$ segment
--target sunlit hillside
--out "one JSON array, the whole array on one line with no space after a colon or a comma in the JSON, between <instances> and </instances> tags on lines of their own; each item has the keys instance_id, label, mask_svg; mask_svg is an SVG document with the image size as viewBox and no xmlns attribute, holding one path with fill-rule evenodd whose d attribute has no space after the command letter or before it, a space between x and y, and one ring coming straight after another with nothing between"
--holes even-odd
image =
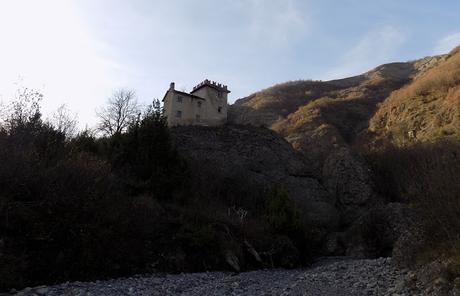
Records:
<instances>
[{"instance_id":1,"label":"sunlit hillside","mask_svg":"<svg viewBox=\"0 0 460 296\"><path fill-rule=\"evenodd\" d=\"M372 118L370 122L370 131L375 133L379 139L391 139L395 144L402 145L414 142L435 140L441 138L460 137L460 48L456 48L448 56L445 61L425 73L403 88L396 91L380 105L378 111Z\"/></svg>"}]
</instances>

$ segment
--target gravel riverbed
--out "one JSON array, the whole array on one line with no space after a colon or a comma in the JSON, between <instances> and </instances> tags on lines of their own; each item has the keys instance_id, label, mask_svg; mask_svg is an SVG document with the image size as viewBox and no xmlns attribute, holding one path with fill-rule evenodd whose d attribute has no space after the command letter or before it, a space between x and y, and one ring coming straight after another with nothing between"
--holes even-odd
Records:
<instances>
[{"instance_id":1,"label":"gravel riverbed","mask_svg":"<svg viewBox=\"0 0 460 296\"><path fill-rule=\"evenodd\" d=\"M370 260L332 259L323 260L306 269L284 270L262 270L239 273L219 272L194 273L188 274L138 276L104 281L88 282L74 282L51 286L44 286L24 289L15 294L24 296L35 295L59 295L78 296L101 295L113 296L130 295L188 295L192 296L215 295L335 295L418 295L415 291L407 290L404 284L409 274L407 270L398 270L392 266L390 257Z\"/></svg>"}]
</instances>

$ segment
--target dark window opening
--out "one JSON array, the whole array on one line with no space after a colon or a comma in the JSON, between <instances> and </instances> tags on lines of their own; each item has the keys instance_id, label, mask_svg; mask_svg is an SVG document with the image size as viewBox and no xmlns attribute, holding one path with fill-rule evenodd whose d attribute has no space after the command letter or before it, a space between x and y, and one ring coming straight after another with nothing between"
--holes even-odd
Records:
<instances>
[{"instance_id":1,"label":"dark window opening","mask_svg":"<svg viewBox=\"0 0 460 296\"><path fill-rule=\"evenodd\" d=\"M197 103L198 108L201 108L202 104L201 100L200 102L199 100Z\"/></svg>"},{"instance_id":2,"label":"dark window opening","mask_svg":"<svg viewBox=\"0 0 460 296\"><path fill-rule=\"evenodd\" d=\"M182 111L176 111L176 116L177 118L181 118L182 116Z\"/></svg>"},{"instance_id":3,"label":"dark window opening","mask_svg":"<svg viewBox=\"0 0 460 296\"><path fill-rule=\"evenodd\" d=\"M182 97L180 96L177 97L177 102L180 103L182 103Z\"/></svg>"},{"instance_id":4,"label":"dark window opening","mask_svg":"<svg viewBox=\"0 0 460 296\"><path fill-rule=\"evenodd\" d=\"M197 114L196 117L196 121L199 122L201 121L201 116Z\"/></svg>"},{"instance_id":5,"label":"dark window opening","mask_svg":"<svg viewBox=\"0 0 460 296\"><path fill-rule=\"evenodd\" d=\"M222 111L222 107L218 107L218 113L221 113Z\"/></svg>"}]
</instances>

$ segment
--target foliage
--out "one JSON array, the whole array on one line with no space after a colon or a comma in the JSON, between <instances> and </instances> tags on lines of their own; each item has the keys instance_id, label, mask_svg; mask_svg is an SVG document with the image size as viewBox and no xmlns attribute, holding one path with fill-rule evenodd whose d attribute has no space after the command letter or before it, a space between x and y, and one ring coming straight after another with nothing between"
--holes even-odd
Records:
<instances>
[{"instance_id":1,"label":"foliage","mask_svg":"<svg viewBox=\"0 0 460 296\"><path fill-rule=\"evenodd\" d=\"M369 122L370 130L382 139L389 139L398 146L406 146L418 141L433 141L439 139L460 139L460 119L460 51L454 49L443 61L420 76L404 87L392 93L381 105L376 113Z\"/></svg>"},{"instance_id":2,"label":"foliage","mask_svg":"<svg viewBox=\"0 0 460 296\"><path fill-rule=\"evenodd\" d=\"M379 151L366 155L376 174L378 187L381 194L389 197L394 201L401 201L409 203L415 209L420 218L422 229L429 241L423 242L425 249L438 248L438 245L456 247L460 241L460 222L458 218L460 214L460 184L457 179L460 171L460 142L452 140L433 143L420 143L405 148L389 146Z\"/></svg>"},{"instance_id":3,"label":"foliage","mask_svg":"<svg viewBox=\"0 0 460 296\"><path fill-rule=\"evenodd\" d=\"M272 193L267 202L266 213L267 220L269 224L274 231L278 233L287 234L292 234L296 232L300 229L300 223L299 214L293 202L289 197L287 191L283 188L275 187L272 192Z\"/></svg>"},{"instance_id":4,"label":"foliage","mask_svg":"<svg viewBox=\"0 0 460 296\"><path fill-rule=\"evenodd\" d=\"M12 130L37 121L41 116L40 104L44 96L39 92L35 90L23 87L21 87L16 91L15 98L7 108L7 112L2 114L3 128L5 129Z\"/></svg>"},{"instance_id":5,"label":"foliage","mask_svg":"<svg viewBox=\"0 0 460 296\"><path fill-rule=\"evenodd\" d=\"M273 248L283 250L287 256L294 256L296 261L305 263L309 261L311 257L320 253L322 243L321 238L322 234L320 228L314 228L301 222L301 214L298 210L294 201L290 199L287 190L281 186L275 186L272 190L267 199L265 211L265 216L271 231L274 235L275 239L273 243ZM286 262L281 265L287 267L293 267L292 262L288 265ZM280 261L285 261L282 257Z\"/></svg>"},{"instance_id":6,"label":"foliage","mask_svg":"<svg viewBox=\"0 0 460 296\"><path fill-rule=\"evenodd\" d=\"M299 252L308 249L308 244L302 245L304 235L298 225L298 216L294 205L281 190L268 194L271 200L265 212L267 194L263 189L252 186L243 176L233 179L197 169L190 175L190 166L176 151L159 102L155 101L122 132L98 139L91 130L85 130L72 137L58 125L42 121L38 95L15 105L0 132L0 248L0 290L73 280L88 280L130 275L158 270L181 272L230 268L225 259L226 254L235 254L244 268L266 267L245 250L250 241L269 255L275 266L295 266L299 264ZM230 207L245 208L244 219L236 219L227 213Z\"/></svg>"}]
</instances>

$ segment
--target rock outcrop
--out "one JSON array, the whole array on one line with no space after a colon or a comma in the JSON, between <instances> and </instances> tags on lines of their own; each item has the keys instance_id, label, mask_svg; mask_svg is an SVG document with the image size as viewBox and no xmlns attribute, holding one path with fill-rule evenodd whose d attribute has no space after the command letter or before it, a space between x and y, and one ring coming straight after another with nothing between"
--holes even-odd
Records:
<instances>
[{"instance_id":1,"label":"rock outcrop","mask_svg":"<svg viewBox=\"0 0 460 296\"><path fill-rule=\"evenodd\" d=\"M236 101L229 109L229 120L234 123L268 127L282 136L298 151L303 155L312 173L326 189L339 214L341 231L328 233L325 251L334 254L345 254L361 256L389 255L394 244L402 233L401 227L406 222L401 217L402 210L395 204L386 204L391 199L387 196L381 196L375 191L373 174L368 164L359 154L379 144L378 139L385 138L389 141L402 129L401 137L408 141L420 138L424 134L437 132L432 126L445 124L446 130L440 131L446 135L455 134L458 126L457 114L458 92L457 85L458 75L452 78L446 77L459 71L457 65L460 51L456 50L449 55L429 57L414 61L382 65L364 74L349 78L329 81L293 81L271 87ZM408 94L429 91L430 95L421 99L432 98L424 104L412 99ZM382 232L381 240L371 242L368 237L372 227ZM400 117L406 113L409 124L400 129L404 122L400 122ZM429 86L439 86L437 92L431 92L425 88ZM434 112L440 114L427 121L425 117ZM401 105L398 101L399 96L405 96L406 102ZM447 98L442 105L438 103L443 96ZM436 80L438 76L443 77L440 81ZM445 88L446 82L450 88Z\"/></svg>"},{"instance_id":2,"label":"rock outcrop","mask_svg":"<svg viewBox=\"0 0 460 296\"><path fill-rule=\"evenodd\" d=\"M382 205L382 200L373 190L372 178L370 170L365 161L355 154L348 147L343 147L331 153L325 161L322 174L325 186L331 195L335 197L337 209L341 212L341 225L348 226L366 213L372 208L377 206Z\"/></svg>"},{"instance_id":3,"label":"rock outcrop","mask_svg":"<svg viewBox=\"0 0 460 296\"><path fill-rule=\"evenodd\" d=\"M216 177L241 179L255 187L269 189L275 186L285 187L291 198L295 201L307 223L330 229L335 229L339 222L339 214L335 206L335 199L313 174L311 169L300 154L293 149L284 139L272 131L264 128L249 126L227 125L214 128L200 127L177 127L172 130L175 143L179 151L191 161L193 169L204 171L203 175Z\"/></svg>"}]
</instances>

